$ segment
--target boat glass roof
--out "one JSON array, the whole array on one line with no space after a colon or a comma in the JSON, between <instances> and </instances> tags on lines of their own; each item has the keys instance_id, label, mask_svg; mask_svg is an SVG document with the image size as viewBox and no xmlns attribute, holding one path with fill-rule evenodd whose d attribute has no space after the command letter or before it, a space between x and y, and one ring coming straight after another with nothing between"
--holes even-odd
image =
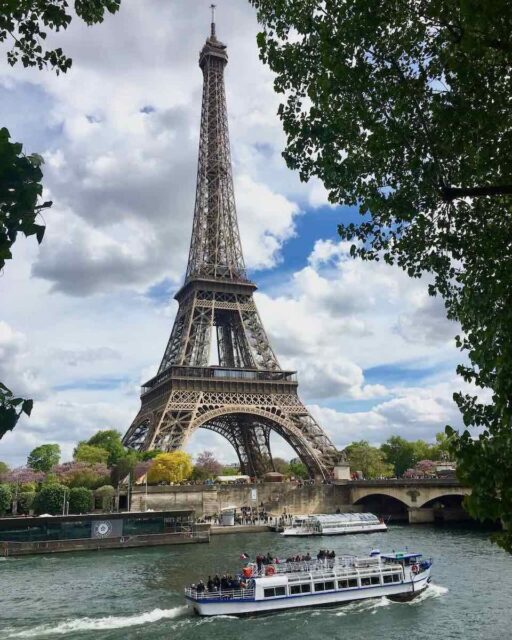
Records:
<instances>
[{"instance_id":1,"label":"boat glass roof","mask_svg":"<svg viewBox=\"0 0 512 640\"><path fill-rule=\"evenodd\" d=\"M335 523L362 522L367 522L378 521L378 517L370 513L341 513L339 514L325 514L311 515L310 519L318 522L322 524Z\"/></svg>"}]
</instances>

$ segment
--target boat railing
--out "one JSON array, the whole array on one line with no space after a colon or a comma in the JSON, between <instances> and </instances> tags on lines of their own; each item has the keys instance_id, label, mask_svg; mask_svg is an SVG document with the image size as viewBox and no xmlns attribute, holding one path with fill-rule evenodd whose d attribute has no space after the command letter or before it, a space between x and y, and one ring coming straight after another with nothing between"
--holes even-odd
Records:
<instances>
[{"instance_id":1,"label":"boat railing","mask_svg":"<svg viewBox=\"0 0 512 640\"><path fill-rule=\"evenodd\" d=\"M316 572L330 570L337 568L350 567L354 567L354 558L351 556L340 556L340 557L325 559L319 559L315 558L310 560L293 562L281 562L272 564L275 573L279 574L288 573L311 572ZM266 575L266 565L263 565L260 575Z\"/></svg>"},{"instance_id":2,"label":"boat railing","mask_svg":"<svg viewBox=\"0 0 512 640\"><path fill-rule=\"evenodd\" d=\"M254 589L235 589L212 591L205 590L198 592L196 588L189 587L185 589L185 595L196 600L211 600L209 599L217 600L254 599L255 591Z\"/></svg>"}]
</instances>

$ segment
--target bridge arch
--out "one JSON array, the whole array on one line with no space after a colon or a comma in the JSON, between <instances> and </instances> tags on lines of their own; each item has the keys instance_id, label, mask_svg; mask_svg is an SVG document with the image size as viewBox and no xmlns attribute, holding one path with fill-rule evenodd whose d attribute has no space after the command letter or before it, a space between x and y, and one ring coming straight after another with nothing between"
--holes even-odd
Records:
<instances>
[{"instance_id":1,"label":"bridge arch","mask_svg":"<svg viewBox=\"0 0 512 640\"><path fill-rule=\"evenodd\" d=\"M403 500L392 495L392 492L384 490L376 492L369 492L353 501L353 505L361 505L368 511L386 519L397 520L407 520L409 505Z\"/></svg>"},{"instance_id":2,"label":"bridge arch","mask_svg":"<svg viewBox=\"0 0 512 640\"><path fill-rule=\"evenodd\" d=\"M433 497L419 505L420 508L432 508L438 506L453 508L457 508L462 507L462 502L465 496L470 493L463 488L459 491L446 493Z\"/></svg>"}]
</instances>

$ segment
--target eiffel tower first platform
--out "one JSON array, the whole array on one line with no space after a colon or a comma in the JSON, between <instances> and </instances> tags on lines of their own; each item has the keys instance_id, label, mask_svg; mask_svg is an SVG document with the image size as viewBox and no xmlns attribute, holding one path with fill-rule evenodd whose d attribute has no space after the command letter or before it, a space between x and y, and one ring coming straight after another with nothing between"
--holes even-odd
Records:
<instances>
[{"instance_id":1,"label":"eiffel tower first platform","mask_svg":"<svg viewBox=\"0 0 512 640\"><path fill-rule=\"evenodd\" d=\"M338 462L343 466L343 454L338 451L298 397L296 372L282 370L268 340L253 298L257 286L247 278L239 234L233 187L224 81L224 69L228 60L226 46L217 39L212 17L211 34L200 53L199 62L204 77L196 195L192 235L185 282L175 296L180 306L157 375L143 385L140 410L124 437L124 445L139 450L160 449L170 451L182 448L197 428L207 428L224 436L235 448L243 473L256 477L273 468L270 441L272 430L283 437L306 465L312 477L330 477ZM208 366L212 340L215 336L219 366Z\"/></svg>"}]
</instances>

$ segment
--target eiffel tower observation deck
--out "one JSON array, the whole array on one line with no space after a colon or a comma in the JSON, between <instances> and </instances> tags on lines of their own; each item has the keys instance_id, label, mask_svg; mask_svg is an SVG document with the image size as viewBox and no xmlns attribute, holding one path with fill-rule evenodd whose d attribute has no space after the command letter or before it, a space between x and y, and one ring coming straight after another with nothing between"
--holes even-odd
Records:
<instances>
[{"instance_id":1,"label":"eiffel tower observation deck","mask_svg":"<svg viewBox=\"0 0 512 640\"><path fill-rule=\"evenodd\" d=\"M209 429L225 437L235 449L243 473L256 477L273 468L270 440L272 431L284 438L306 465L312 477L328 477L342 457L298 397L296 372L282 370L264 329L253 298L256 285L248 279L242 252L234 197L224 82L224 70L228 60L226 45L217 39L213 14L211 32L200 53L199 64L204 78L195 207L188 263L184 284L175 296L179 306L172 331L156 376L142 386L140 410L124 437L124 445L139 450L160 449L170 451L183 448L197 428ZM212 347L217 353L218 365L209 366Z\"/></svg>"}]
</instances>

